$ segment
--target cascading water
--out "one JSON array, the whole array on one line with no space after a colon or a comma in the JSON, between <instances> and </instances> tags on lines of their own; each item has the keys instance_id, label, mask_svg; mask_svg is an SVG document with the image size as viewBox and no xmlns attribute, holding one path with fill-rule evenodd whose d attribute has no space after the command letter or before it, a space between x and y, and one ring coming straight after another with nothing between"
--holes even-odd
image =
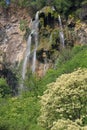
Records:
<instances>
[{"instance_id":1,"label":"cascading water","mask_svg":"<svg viewBox=\"0 0 87 130\"><path fill-rule=\"evenodd\" d=\"M34 74L36 67L36 54L38 43L38 38L37 33L33 34L35 35L35 48L33 54L33 58L32 67L32 71Z\"/></svg>"},{"instance_id":2,"label":"cascading water","mask_svg":"<svg viewBox=\"0 0 87 130\"><path fill-rule=\"evenodd\" d=\"M27 65L27 64L30 54L31 42L31 33L28 38L27 45L27 47L25 56L23 64L22 77L23 81L25 78L26 71Z\"/></svg>"},{"instance_id":3,"label":"cascading water","mask_svg":"<svg viewBox=\"0 0 87 130\"><path fill-rule=\"evenodd\" d=\"M37 12L35 18L35 20L33 24L33 27L35 39L35 47L33 55L33 60L32 67L32 71L34 74L36 67L36 53L38 45L38 31L39 17L39 12Z\"/></svg>"},{"instance_id":4,"label":"cascading water","mask_svg":"<svg viewBox=\"0 0 87 130\"><path fill-rule=\"evenodd\" d=\"M23 65L22 74L22 78L24 81L27 69L27 65L29 57L30 57L31 51L31 45L32 41L31 40L32 36L31 35L33 34L35 38L35 47L33 57L33 63L32 68L32 72L35 72L36 58L36 54L38 43L38 31L39 17L39 12L37 12L35 18L35 19L36 20L32 21L31 25L32 23L31 33L28 38L27 42L27 46L24 60Z\"/></svg>"},{"instance_id":5,"label":"cascading water","mask_svg":"<svg viewBox=\"0 0 87 130\"><path fill-rule=\"evenodd\" d=\"M31 37L32 39L31 35L32 34L30 34L27 41L27 46L25 56L23 63L22 74L22 83L20 84L19 93L20 95L21 93L22 92L24 88L23 81L25 78L27 67L27 63L30 55L31 41Z\"/></svg>"},{"instance_id":6,"label":"cascading water","mask_svg":"<svg viewBox=\"0 0 87 130\"><path fill-rule=\"evenodd\" d=\"M38 44L38 30L39 16L39 12L37 12L35 18L34 22L33 20L32 23L32 28L31 33L28 38L27 45L26 53L25 56L23 64L22 77L24 81L25 77L25 76L27 68L27 63L30 56L30 55L31 51L30 53L31 45L31 35L34 34L35 38L35 46L33 60L33 66L32 64L33 68L32 66L32 72L36 71L35 70L36 56L36 52Z\"/></svg>"},{"instance_id":7,"label":"cascading water","mask_svg":"<svg viewBox=\"0 0 87 130\"><path fill-rule=\"evenodd\" d=\"M65 45L64 40L64 36L62 24L60 15L58 15L59 24L60 26L60 30L59 34L60 36L60 40L64 48Z\"/></svg>"}]
</instances>

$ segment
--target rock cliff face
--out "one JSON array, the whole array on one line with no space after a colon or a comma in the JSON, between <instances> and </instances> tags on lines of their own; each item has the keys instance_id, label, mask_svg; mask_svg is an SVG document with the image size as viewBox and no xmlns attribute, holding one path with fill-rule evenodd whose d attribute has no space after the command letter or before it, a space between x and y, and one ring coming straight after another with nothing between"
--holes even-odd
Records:
<instances>
[{"instance_id":1,"label":"rock cliff face","mask_svg":"<svg viewBox=\"0 0 87 130\"><path fill-rule=\"evenodd\" d=\"M77 40L79 44L87 44L87 24L82 22L83 23L77 23L75 29L75 31L78 37L77 36L78 40Z\"/></svg>"},{"instance_id":2,"label":"rock cliff face","mask_svg":"<svg viewBox=\"0 0 87 130\"><path fill-rule=\"evenodd\" d=\"M6 62L13 64L18 63L20 63L23 58L24 52L26 48L26 41L24 39L24 35L25 31L21 31L20 28L21 24L20 26L20 21L23 20L27 20L28 25L30 20L30 19L28 15L24 9L20 10L22 9L16 9L18 10L13 9L10 7L9 13L6 17L5 14L6 13L2 10L0 10L1 14L0 12L1 16L0 14L0 53L1 51L3 52L5 56Z\"/></svg>"},{"instance_id":3,"label":"rock cliff face","mask_svg":"<svg viewBox=\"0 0 87 130\"><path fill-rule=\"evenodd\" d=\"M8 16L5 16L5 12L2 11L4 10L0 10L0 53L0 64L4 63L4 61L13 65L18 65L23 59L26 48L26 40L24 40L24 37L26 30L25 28L30 26L30 21L31 19L25 9L15 9L11 7L8 13ZM59 35L60 27L59 28L58 14L53 8L46 7L40 11L39 14L39 21L40 19L39 26L39 43L37 51L37 65L36 70L38 75L42 77L44 75L48 68L52 67L55 60L58 58L59 52L61 49L61 47ZM63 24L63 28L65 44L67 47L68 45L72 46L75 44L87 44L87 24L80 21L77 21L72 18L74 17L70 17L67 21L63 19L62 24ZM3 67L1 64L0 66L1 70ZM25 25L26 23L22 23L26 21L27 23L27 25Z\"/></svg>"}]
</instances>

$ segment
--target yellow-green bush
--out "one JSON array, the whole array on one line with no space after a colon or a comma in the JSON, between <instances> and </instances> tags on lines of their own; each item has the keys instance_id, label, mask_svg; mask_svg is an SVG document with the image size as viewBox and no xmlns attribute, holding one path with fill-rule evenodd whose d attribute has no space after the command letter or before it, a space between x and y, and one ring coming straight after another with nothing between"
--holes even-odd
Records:
<instances>
[{"instance_id":1,"label":"yellow-green bush","mask_svg":"<svg viewBox=\"0 0 87 130\"><path fill-rule=\"evenodd\" d=\"M75 122L73 122L69 120L58 120L58 121L53 123L53 126L51 130L82 130L80 126Z\"/></svg>"},{"instance_id":2,"label":"yellow-green bush","mask_svg":"<svg viewBox=\"0 0 87 130\"><path fill-rule=\"evenodd\" d=\"M83 127L81 127L81 126L76 123L78 122L74 122L70 120L63 120L62 119L58 120L58 121L53 123L53 128L52 126L51 130L87 130L87 126Z\"/></svg>"},{"instance_id":3,"label":"yellow-green bush","mask_svg":"<svg viewBox=\"0 0 87 130\"><path fill-rule=\"evenodd\" d=\"M44 92L44 94L41 98L41 114L39 118L39 122L42 126L47 128L48 129L52 128L54 122L60 119L68 119L73 121L80 120L82 120L81 121L77 123L84 126L87 125L87 69L78 69L78 70L69 74L64 74L59 77L56 81L48 85L48 89Z\"/></svg>"},{"instance_id":4,"label":"yellow-green bush","mask_svg":"<svg viewBox=\"0 0 87 130\"><path fill-rule=\"evenodd\" d=\"M43 128L41 128L41 127L37 125L37 118L39 114L39 105L36 98L35 97L31 97L25 94L24 96L14 97L5 99L0 98L0 130L17 130L15 129L20 130L43 130Z\"/></svg>"}]
</instances>

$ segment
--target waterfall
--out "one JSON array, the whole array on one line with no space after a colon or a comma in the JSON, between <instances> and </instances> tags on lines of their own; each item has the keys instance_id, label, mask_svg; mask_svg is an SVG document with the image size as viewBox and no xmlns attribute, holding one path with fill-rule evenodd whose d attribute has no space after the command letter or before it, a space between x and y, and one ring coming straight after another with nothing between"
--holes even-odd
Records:
<instances>
[{"instance_id":1,"label":"waterfall","mask_svg":"<svg viewBox=\"0 0 87 130\"><path fill-rule=\"evenodd\" d=\"M31 33L28 38L27 42L26 53L25 51L25 56L23 64L22 74L22 78L24 81L27 69L27 65L29 57L30 57L31 51L31 46L32 40L31 42L32 34L33 34L35 38L35 47L33 55L33 59L32 68L32 72L35 72L36 58L36 54L38 43L38 31L39 17L39 12L37 12L35 18L35 20L33 21L31 21L32 26L31 29Z\"/></svg>"},{"instance_id":2,"label":"waterfall","mask_svg":"<svg viewBox=\"0 0 87 130\"><path fill-rule=\"evenodd\" d=\"M23 62L22 75L22 83L20 84L19 93L20 95L21 93L24 89L23 81L25 78L27 70L27 65L30 57L31 51L32 36L33 34L35 41L35 47L33 53L33 57L32 68L32 72L35 72L36 64L36 53L38 45L38 31L39 17L39 12L37 12L35 18L35 19L33 22L31 19L31 33L28 38L27 43L26 52L25 53L25 57Z\"/></svg>"},{"instance_id":3,"label":"waterfall","mask_svg":"<svg viewBox=\"0 0 87 130\"><path fill-rule=\"evenodd\" d=\"M33 72L35 71L36 58L36 54L38 43L38 30L39 16L39 12L37 12L35 18L35 20L33 21L31 21L32 26L31 31L31 33L28 38L27 42L27 46L24 60L23 65L22 75L23 81L25 79L25 75L27 70L27 63L30 56L30 55L31 51L30 53L31 47L31 41L32 43L31 38L32 33L35 37L35 47L33 57L32 73Z\"/></svg>"},{"instance_id":4,"label":"waterfall","mask_svg":"<svg viewBox=\"0 0 87 130\"><path fill-rule=\"evenodd\" d=\"M30 55L31 41L31 34L30 34L27 41L27 44L25 56L23 63L22 74L22 83L20 85L19 92L19 96L21 93L24 89L23 81L25 78L26 73L27 69L27 63Z\"/></svg>"},{"instance_id":5,"label":"waterfall","mask_svg":"<svg viewBox=\"0 0 87 130\"><path fill-rule=\"evenodd\" d=\"M62 24L60 15L58 15L58 19L60 28L59 36L60 34L60 40L64 48L65 45L64 40L64 36Z\"/></svg>"},{"instance_id":6,"label":"waterfall","mask_svg":"<svg viewBox=\"0 0 87 130\"><path fill-rule=\"evenodd\" d=\"M23 64L22 77L23 81L25 78L26 71L27 67L27 63L30 55L31 41L31 34L30 34L27 41L27 46L24 60Z\"/></svg>"},{"instance_id":7,"label":"waterfall","mask_svg":"<svg viewBox=\"0 0 87 130\"><path fill-rule=\"evenodd\" d=\"M36 53L38 45L38 31L39 17L39 12L37 12L35 18L35 20L33 24L33 27L35 39L35 48L33 54L33 60L32 67L32 71L34 74L36 67Z\"/></svg>"}]
</instances>

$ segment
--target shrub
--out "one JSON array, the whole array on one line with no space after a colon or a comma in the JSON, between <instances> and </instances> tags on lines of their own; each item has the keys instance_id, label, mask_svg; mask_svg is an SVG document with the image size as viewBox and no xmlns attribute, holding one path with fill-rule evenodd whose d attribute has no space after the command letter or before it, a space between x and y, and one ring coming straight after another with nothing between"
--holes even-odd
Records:
<instances>
[{"instance_id":1,"label":"shrub","mask_svg":"<svg viewBox=\"0 0 87 130\"><path fill-rule=\"evenodd\" d=\"M11 89L10 88L6 82L6 80L4 78L0 78L0 91L1 97L4 97L10 94L11 94Z\"/></svg>"},{"instance_id":2,"label":"shrub","mask_svg":"<svg viewBox=\"0 0 87 130\"><path fill-rule=\"evenodd\" d=\"M76 123L78 122L74 122L70 120L66 120L62 119L64 120L61 119L59 120L58 121L53 123L53 128L52 126L51 130L87 130L87 126L83 127L80 126Z\"/></svg>"},{"instance_id":3,"label":"shrub","mask_svg":"<svg viewBox=\"0 0 87 130\"><path fill-rule=\"evenodd\" d=\"M25 31L27 28L27 21L23 20L21 20L20 23L20 29L21 31Z\"/></svg>"},{"instance_id":4,"label":"shrub","mask_svg":"<svg viewBox=\"0 0 87 130\"><path fill-rule=\"evenodd\" d=\"M58 67L58 69L61 65L62 64L68 63L66 62L70 60L71 62L72 58L73 60L75 56L78 57L77 60L80 59L79 55L81 55L81 58L83 54L86 53L87 53L86 50L87 50L87 46L83 45L84 46L77 46L79 45L75 46L74 45L73 49L67 48L62 49L60 53L60 55L56 61L56 67ZM74 63L76 62L75 60Z\"/></svg>"},{"instance_id":5,"label":"shrub","mask_svg":"<svg viewBox=\"0 0 87 130\"><path fill-rule=\"evenodd\" d=\"M26 95L17 97L13 97L8 99L0 99L0 130L3 128L5 130L17 130L15 129L20 130L34 130L33 126L34 127L36 128L34 129L44 130L39 126L37 126L37 118L39 114L39 103L38 103L36 98L35 97L31 97L27 95L29 94Z\"/></svg>"},{"instance_id":6,"label":"shrub","mask_svg":"<svg viewBox=\"0 0 87 130\"><path fill-rule=\"evenodd\" d=\"M75 122L73 122L69 120L61 120L63 119L59 120L58 121L53 123L53 126L51 130L81 130L81 127Z\"/></svg>"},{"instance_id":7,"label":"shrub","mask_svg":"<svg viewBox=\"0 0 87 130\"><path fill-rule=\"evenodd\" d=\"M60 76L56 81L48 85L48 89L44 92L44 94L41 98L41 116L39 118L39 122L40 124L48 129L49 129L53 126L53 122L54 122L60 119L68 119L74 121L75 121L79 119L83 120L81 125L86 125L87 123L87 115L86 111L87 107L87 69L78 69L78 70L70 74L65 74Z\"/></svg>"},{"instance_id":8,"label":"shrub","mask_svg":"<svg viewBox=\"0 0 87 130\"><path fill-rule=\"evenodd\" d=\"M33 96L37 97L39 92L38 83L38 81L36 75L35 75L31 73L33 72L29 71L28 70L26 78L24 82L24 86L26 86L26 90L25 93L28 92L29 96Z\"/></svg>"}]
</instances>

